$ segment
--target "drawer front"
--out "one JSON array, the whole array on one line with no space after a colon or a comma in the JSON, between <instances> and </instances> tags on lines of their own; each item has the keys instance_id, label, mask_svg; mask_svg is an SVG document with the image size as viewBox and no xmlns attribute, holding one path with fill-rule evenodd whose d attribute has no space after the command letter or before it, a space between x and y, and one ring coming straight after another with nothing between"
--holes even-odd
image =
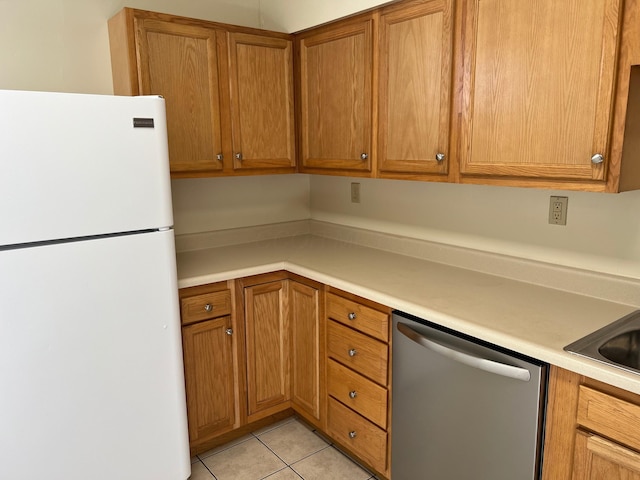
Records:
<instances>
[{"instance_id":1,"label":"drawer front","mask_svg":"<svg viewBox=\"0 0 640 480\"><path fill-rule=\"evenodd\" d=\"M333 398L329 398L328 415L328 432L333 438L359 456L380 472L385 472L387 464L387 433L351 410L341 404Z\"/></svg>"},{"instance_id":2,"label":"drawer front","mask_svg":"<svg viewBox=\"0 0 640 480\"><path fill-rule=\"evenodd\" d=\"M640 451L640 406L617 398L585 386L580 386L578 409L578 423L584 427Z\"/></svg>"},{"instance_id":3,"label":"drawer front","mask_svg":"<svg viewBox=\"0 0 640 480\"><path fill-rule=\"evenodd\" d=\"M328 365L328 393L333 397L345 405L354 410L366 418L384 429L387 427L387 389L382 387L338 363L333 360L329 360Z\"/></svg>"},{"instance_id":4,"label":"drawer front","mask_svg":"<svg viewBox=\"0 0 640 480\"><path fill-rule=\"evenodd\" d=\"M389 315L336 295L329 293L327 297L327 316L332 319L388 343L389 335Z\"/></svg>"},{"instance_id":5,"label":"drawer front","mask_svg":"<svg viewBox=\"0 0 640 480\"><path fill-rule=\"evenodd\" d=\"M327 342L328 356L336 360L368 378L384 386L387 386L388 370L388 345L343 326L337 322L328 321Z\"/></svg>"},{"instance_id":6,"label":"drawer front","mask_svg":"<svg viewBox=\"0 0 640 480\"><path fill-rule=\"evenodd\" d=\"M188 324L203 320L231 314L231 294L229 289L216 292L209 293L183 298L181 301L181 312L182 324Z\"/></svg>"}]
</instances>

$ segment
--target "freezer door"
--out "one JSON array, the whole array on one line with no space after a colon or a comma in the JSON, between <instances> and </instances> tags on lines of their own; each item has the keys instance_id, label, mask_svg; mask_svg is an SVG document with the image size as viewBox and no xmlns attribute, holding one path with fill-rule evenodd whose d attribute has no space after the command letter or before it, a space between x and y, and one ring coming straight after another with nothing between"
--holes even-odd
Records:
<instances>
[{"instance_id":1,"label":"freezer door","mask_svg":"<svg viewBox=\"0 0 640 480\"><path fill-rule=\"evenodd\" d=\"M185 480L190 473L180 328L172 230L137 235L51 245L23 249L0 251L0 453L0 478L16 480L42 478L73 480Z\"/></svg>"},{"instance_id":2,"label":"freezer door","mask_svg":"<svg viewBox=\"0 0 640 480\"><path fill-rule=\"evenodd\" d=\"M128 97L0 90L0 246L8 245L173 226L168 159L164 100L159 97ZM134 118L153 119L153 127L134 127Z\"/></svg>"}]
</instances>

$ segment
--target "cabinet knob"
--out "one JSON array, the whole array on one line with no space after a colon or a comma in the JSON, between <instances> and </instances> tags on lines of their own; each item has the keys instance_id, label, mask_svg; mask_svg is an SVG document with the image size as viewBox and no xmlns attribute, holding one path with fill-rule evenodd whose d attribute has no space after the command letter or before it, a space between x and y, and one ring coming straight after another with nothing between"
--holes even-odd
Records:
<instances>
[{"instance_id":1,"label":"cabinet knob","mask_svg":"<svg viewBox=\"0 0 640 480\"><path fill-rule=\"evenodd\" d=\"M350 357L354 357L357 353L357 350L355 349L350 349L348 353Z\"/></svg>"},{"instance_id":2,"label":"cabinet knob","mask_svg":"<svg viewBox=\"0 0 640 480\"><path fill-rule=\"evenodd\" d=\"M368 158L368 154L366 153L361 153L360 157L362 160L366 160Z\"/></svg>"},{"instance_id":3,"label":"cabinet knob","mask_svg":"<svg viewBox=\"0 0 640 480\"><path fill-rule=\"evenodd\" d=\"M235 156L236 159L241 161L243 158L241 153L236 153Z\"/></svg>"},{"instance_id":4,"label":"cabinet knob","mask_svg":"<svg viewBox=\"0 0 640 480\"><path fill-rule=\"evenodd\" d=\"M604 157L602 154L596 153L591 158L591 162L594 164L599 164L603 162L604 161Z\"/></svg>"},{"instance_id":5,"label":"cabinet knob","mask_svg":"<svg viewBox=\"0 0 640 480\"><path fill-rule=\"evenodd\" d=\"M204 308L205 311L210 312L213 310L213 306L209 303L205 305Z\"/></svg>"},{"instance_id":6,"label":"cabinet knob","mask_svg":"<svg viewBox=\"0 0 640 480\"><path fill-rule=\"evenodd\" d=\"M354 312L350 312L348 315L348 319L351 320L355 320L357 318L357 314Z\"/></svg>"},{"instance_id":7,"label":"cabinet knob","mask_svg":"<svg viewBox=\"0 0 640 480\"><path fill-rule=\"evenodd\" d=\"M230 336L233 334L233 329L231 328L227 328L225 331L226 334Z\"/></svg>"},{"instance_id":8,"label":"cabinet knob","mask_svg":"<svg viewBox=\"0 0 640 480\"><path fill-rule=\"evenodd\" d=\"M351 399L355 399L357 396L357 392L354 390L349 392L349 396Z\"/></svg>"},{"instance_id":9,"label":"cabinet knob","mask_svg":"<svg viewBox=\"0 0 640 480\"><path fill-rule=\"evenodd\" d=\"M216 159L219 161L222 161L223 159L224 158L222 153L220 153L216 155Z\"/></svg>"},{"instance_id":10,"label":"cabinet knob","mask_svg":"<svg viewBox=\"0 0 640 480\"><path fill-rule=\"evenodd\" d=\"M437 153L435 157L436 159L436 161L441 162L445 159L445 154L443 153Z\"/></svg>"},{"instance_id":11,"label":"cabinet knob","mask_svg":"<svg viewBox=\"0 0 640 480\"><path fill-rule=\"evenodd\" d=\"M356 438L357 434L357 432L355 431L350 431L349 433L349 437L353 439L354 438Z\"/></svg>"}]
</instances>

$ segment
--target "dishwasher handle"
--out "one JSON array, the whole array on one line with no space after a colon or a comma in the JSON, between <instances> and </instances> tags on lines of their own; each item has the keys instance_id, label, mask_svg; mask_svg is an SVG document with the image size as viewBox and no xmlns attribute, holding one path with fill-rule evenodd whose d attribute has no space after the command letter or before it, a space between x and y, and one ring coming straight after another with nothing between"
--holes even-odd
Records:
<instances>
[{"instance_id":1,"label":"dishwasher handle","mask_svg":"<svg viewBox=\"0 0 640 480\"><path fill-rule=\"evenodd\" d=\"M398 322L397 327L398 331L416 343L436 353L468 366L502 376L527 382L531 379L531 373L526 369L494 361L484 358L457 351L442 345L427 338L414 330L404 323Z\"/></svg>"}]
</instances>

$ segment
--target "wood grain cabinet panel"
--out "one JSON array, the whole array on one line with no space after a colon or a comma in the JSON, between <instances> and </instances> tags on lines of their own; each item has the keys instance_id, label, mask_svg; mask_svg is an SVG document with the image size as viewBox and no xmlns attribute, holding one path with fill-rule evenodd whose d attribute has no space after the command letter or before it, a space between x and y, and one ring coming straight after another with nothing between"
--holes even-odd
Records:
<instances>
[{"instance_id":1,"label":"wood grain cabinet panel","mask_svg":"<svg viewBox=\"0 0 640 480\"><path fill-rule=\"evenodd\" d=\"M236 422L236 405L237 401L234 386L235 377L232 336L226 332L232 328L230 316L223 317L183 327L182 331L188 415L189 435L192 445L221 432L230 430Z\"/></svg>"},{"instance_id":2,"label":"wood grain cabinet panel","mask_svg":"<svg viewBox=\"0 0 640 480\"><path fill-rule=\"evenodd\" d=\"M329 293L327 296L327 313L328 317L347 326L385 342L389 340L389 318L388 314L367 306L358 302L335 294Z\"/></svg>"},{"instance_id":3,"label":"wood grain cabinet panel","mask_svg":"<svg viewBox=\"0 0 640 480\"><path fill-rule=\"evenodd\" d=\"M303 34L296 39L300 61L300 115L301 171L327 170L336 172L345 171L355 173L364 172L368 175L372 171L373 123L372 101L373 61L373 19L369 16L353 19Z\"/></svg>"},{"instance_id":4,"label":"wood grain cabinet panel","mask_svg":"<svg viewBox=\"0 0 640 480\"><path fill-rule=\"evenodd\" d=\"M260 417L262 412L270 412L270 407L277 407L290 400L290 336L289 317L287 313L287 285L285 279L264 284L246 287L244 291L245 330L246 334L248 417L250 421Z\"/></svg>"},{"instance_id":5,"label":"wood grain cabinet panel","mask_svg":"<svg viewBox=\"0 0 640 480\"><path fill-rule=\"evenodd\" d=\"M330 359L328 362L327 381L328 387L327 386L328 394L335 398L345 405L357 412L382 428L387 429L388 404L387 399L387 389L378 385L353 371Z\"/></svg>"},{"instance_id":6,"label":"wood grain cabinet panel","mask_svg":"<svg viewBox=\"0 0 640 480\"><path fill-rule=\"evenodd\" d=\"M640 453L623 447L598 436L579 431L577 432L573 475L572 480L640 480Z\"/></svg>"},{"instance_id":7,"label":"wood grain cabinet panel","mask_svg":"<svg viewBox=\"0 0 640 480\"><path fill-rule=\"evenodd\" d=\"M292 46L291 40L240 33L229 33L229 50L233 152L234 170L282 167L295 167L295 159Z\"/></svg>"},{"instance_id":8,"label":"wood grain cabinet panel","mask_svg":"<svg viewBox=\"0 0 640 480\"><path fill-rule=\"evenodd\" d=\"M509 0L465 0L460 4L465 16L463 72L462 114L460 168L463 180L474 175L500 177L597 181L603 189L606 178L621 12L621 0L547 0L535 2L516 2ZM591 162L594 154L602 154L605 161L598 163Z\"/></svg>"},{"instance_id":9,"label":"wood grain cabinet panel","mask_svg":"<svg viewBox=\"0 0 640 480\"><path fill-rule=\"evenodd\" d=\"M139 63L139 95L161 95L165 98L170 167L172 172L185 171L221 171L224 163L217 156L222 154L221 106L219 97L220 81L218 74L217 30L188 25L182 25L150 18L137 18L135 23L136 40Z\"/></svg>"},{"instance_id":10,"label":"wood grain cabinet panel","mask_svg":"<svg viewBox=\"0 0 640 480\"><path fill-rule=\"evenodd\" d=\"M388 345L384 343L357 332L329 319L327 329L327 355L381 385L386 385L388 378Z\"/></svg>"},{"instance_id":11,"label":"wood grain cabinet panel","mask_svg":"<svg viewBox=\"0 0 640 480\"><path fill-rule=\"evenodd\" d=\"M405 2L382 10L380 24L379 47L380 64L379 73L379 128L378 169L380 176L406 178L406 174L444 174L448 173L450 105L451 98L453 39L453 13L451 0Z\"/></svg>"},{"instance_id":12,"label":"wood grain cabinet panel","mask_svg":"<svg viewBox=\"0 0 640 480\"><path fill-rule=\"evenodd\" d=\"M329 400L327 425L328 433L350 451L354 453L380 472L385 472L387 468L387 432L343 405L331 397Z\"/></svg>"},{"instance_id":13,"label":"wood grain cabinet panel","mask_svg":"<svg viewBox=\"0 0 640 480\"><path fill-rule=\"evenodd\" d=\"M321 382L321 336L322 332L320 311L321 310L319 289L295 281L289 280L290 318L292 343L291 349L292 399L295 410L306 412L305 418L313 420L317 424L321 419L320 400Z\"/></svg>"},{"instance_id":14,"label":"wood grain cabinet panel","mask_svg":"<svg viewBox=\"0 0 640 480\"><path fill-rule=\"evenodd\" d=\"M181 300L182 324L188 324L203 320L231 314L232 309L231 304L231 297L230 290L225 290L184 297Z\"/></svg>"}]
</instances>

